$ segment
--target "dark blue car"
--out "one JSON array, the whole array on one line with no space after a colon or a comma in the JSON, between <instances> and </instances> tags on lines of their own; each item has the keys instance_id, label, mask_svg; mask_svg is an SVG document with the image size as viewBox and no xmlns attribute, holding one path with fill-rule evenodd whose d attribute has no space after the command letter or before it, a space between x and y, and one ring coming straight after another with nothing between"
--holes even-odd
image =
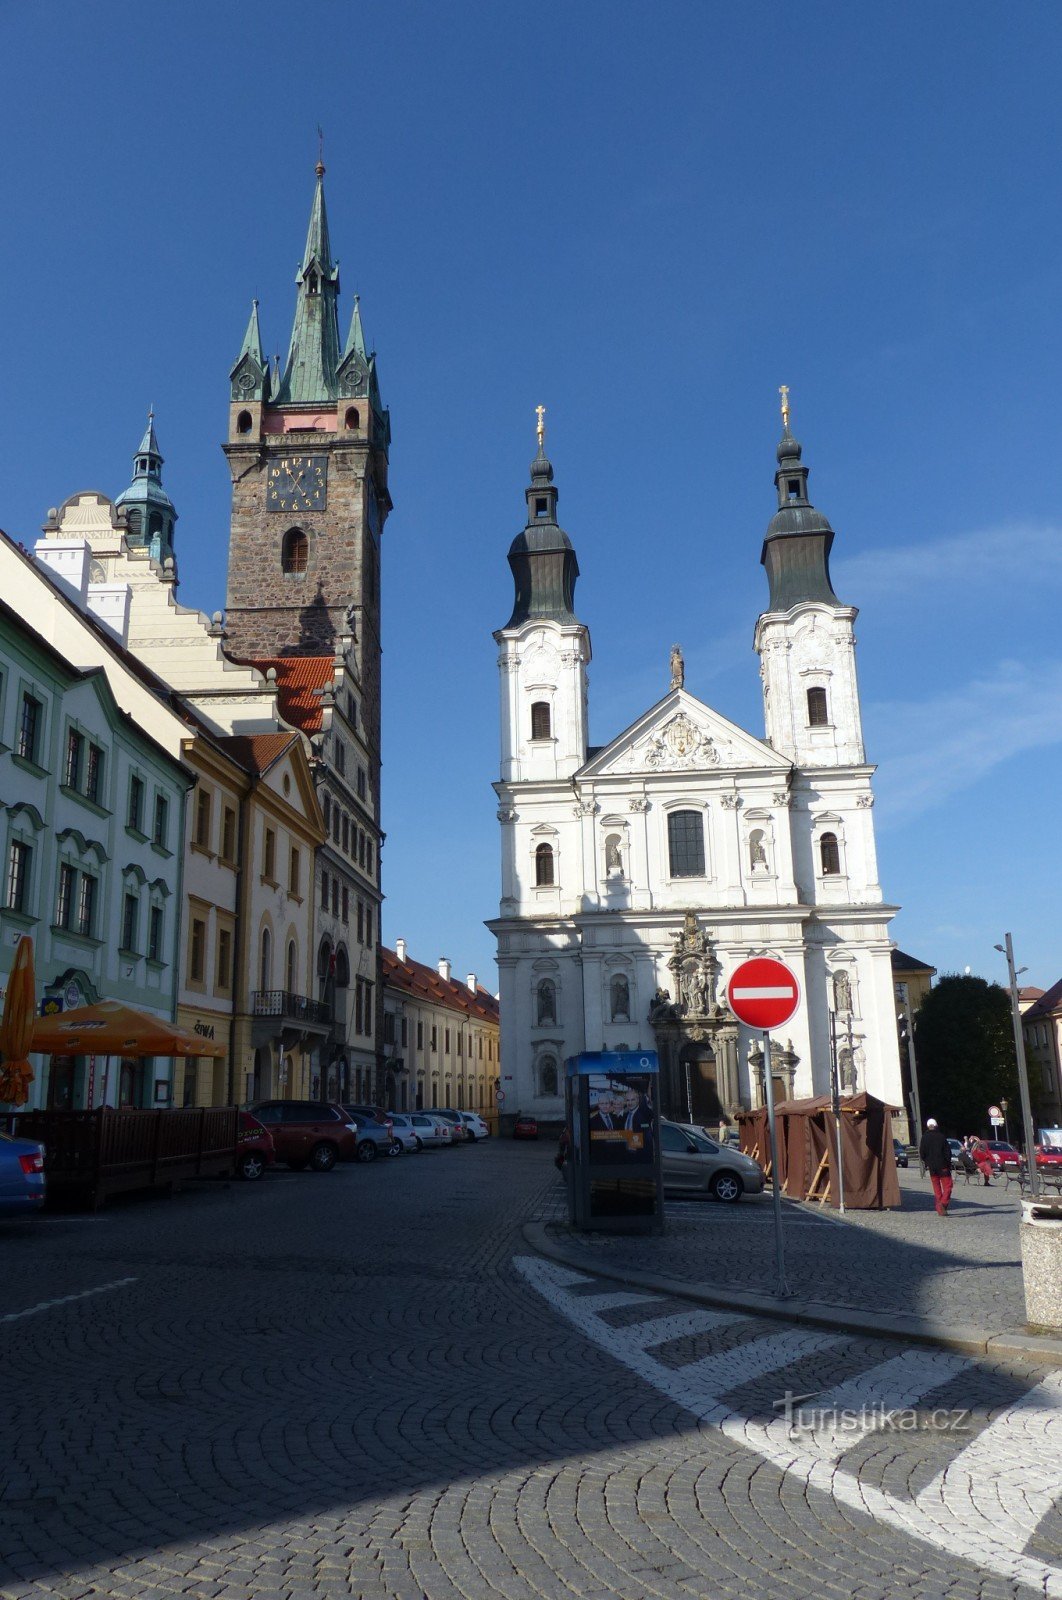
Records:
<instances>
[{"instance_id":1,"label":"dark blue car","mask_svg":"<svg viewBox=\"0 0 1062 1600\"><path fill-rule=\"evenodd\" d=\"M32 1140L12 1137L0 1131L0 1217L33 1213L43 1206L45 1197L44 1146Z\"/></svg>"}]
</instances>

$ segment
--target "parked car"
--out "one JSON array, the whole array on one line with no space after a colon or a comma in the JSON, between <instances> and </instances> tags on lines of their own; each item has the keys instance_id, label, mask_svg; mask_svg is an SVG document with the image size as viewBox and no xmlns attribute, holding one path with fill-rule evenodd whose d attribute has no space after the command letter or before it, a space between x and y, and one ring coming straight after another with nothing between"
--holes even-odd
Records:
<instances>
[{"instance_id":1,"label":"parked car","mask_svg":"<svg viewBox=\"0 0 1062 1600\"><path fill-rule=\"evenodd\" d=\"M899 1139L894 1138L893 1143L895 1159L897 1167L907 1168L909 1164L908 1150ZM952 1163L954 1166L954 1150L952 1156Z\"/></svg>"},{"instance_id":2,"label":"parked car","mask_svg":"<svg viewBox=\"0 0 1062 1600\"><path fill-rule=\"evenodd\" d=\"M354 1104L344 1107L349 1111L355 1111L373 1119L379 1123L386 1125L390 1128L394 1114L382 1108L367 1104Z\"/></svg>"},{"instance_id":3,"label":"parked car","mask_svg":"<svg viewBox=\"0 0 1062 1600\"><path fill-rule=\"evenodd\" d=\"M1039 1169L1058 1171L1062 1171L1062 1147L1054 1145L1045 1146L1035 1145L1036 1164Z\"/></svg>"},{"instance_id":4,"label":"parked car","mask_svg":"<svg viewBox=\"0 0 1062 1600\"><path fill-rule=\"evenodd\" d=\"M951 1164L953 1169L959 1168L963 1168L963 1155L964 1147L961 1140L954 1138L949 1138L947 1142L950 1148L951 1154Z\"/></svg>"},{"instance_id":5,"label":"parked car","mask_svg":"<svg viewBox=\"0 0 1062 1600\"><path fill-rule=\"evenodd\" d=\"M471 1143L490 1137L490 1127L483 1118L476 1113L462 1111L459 1115L466 1129L466 1136Z\"/></svg>"},{"instance_id":6,"label":"parked car","mask_svg":"<svg viewBox=\"0 0 1062 1600\"><path fill-rule=\"evenodd\" d=\"M353 1160L356 1154L358 1130L342 1106L327 1102L274 1100L260 1103L249 1108L252 1114L272 1135L277 1159L296 1171L309 1165L316 1171L330 1171L338 1160Z\"/></svg>"},{"instance_id":7,"label":"parked car","mask_svg":"<svg viewBox=\"0 0 1062 1600\"><path fill-rule=\"evenodd\" d=\"M721 1202L736 1203L747 1193L761 1193L765 1184L765 1172L754 1159L738 1151L722 1146L693 1125L683 1125L661 1120L660 1132L662 1181L665 1191L708 1193Z\"/></svg>"},{"instance_id":8,"label":"parked car","mask_svg":"<svg viewBox=\"0 0 1062 1600\"><path fill-rule=\"evenodd\" d=\"M239 1111L235 1168L236 1174L244 1180L253 1181L261 1178L268 1167L274 1165L276 1160L276 1149L272 1134L250 1111Z\"/></svg>"},{"instance_id":9,"label":"parked car","mask_svg":"<svg viewBox=\"0 0 1062 1600\"><path fill-rule=\"evenodd\" d=\"M449 1122L435 1114L421 1111L410 1114L410 1121L420 1149L439 1148L448 1145L452 1142L453 1129Z\"/></svg>"},{"instance_id":10,"label":"parked car","mask_svg":"<svg viewBox=\"0 0 1062 1600\"><path fill-rule=\"evenodd\" d=\"M379 1120L375 1115L346 1105L343 1110L358 1130L355 1156L358 1161L365 1163L373 1161L379 1156L389 1156L399 1153L396 1149L391 1119Z\"/></svg>"},{"instance_id":11,"label":"parked car","mask_svg":"<svg viewBox=\"0 0 1062 1600\"><path fill-rule=\"evenodd\" d=\"M446 1120L453 1129L452 1142L457 1143L468 1142L468 1133L460 1112L451 1108L433 1108L430 1113Z\"/></svg>"},{"instance_id":12,"label":"parked car","mask_svg":"<svg viewBox=\"0 0 1062 1600\"><path fill-rule=\"evenodd\" d=\"M1006 1141L993 1140L985 1141L994 1169L1002 1171L1018 1171L1023 1165L1023 1157L1016 1147Z\"/></svg>"},{"instance_id":13,"label":"parked car","mask_svg":"<svg viewBox=\"0 0 1062 1600\"><path fill-rule=\"evenodd\" d=\"M42 1207L45 1199L44 1146L36 1141L13 1137L0 1132L0 1216L31 1214Z\"/></svg>"},{"instance_id":14,"label":"parked car","mask_svg":"<svg viewBox=\"0 0 1062 1600\"><path fill-rule=\"evenodd\" d=\"M410 1115L401 1113L392 1113L391 1117L393 1137L396 1153L414 1153L423 1147L417 1137Z\"/></svg>"},{"instance_id":15,"label":"parked car","mask_svg":"<svg viewBox=\"0 0 1062 1600\"><path fill-rule=\"evenodd\" d=\"M514 1139L528 1139L537 1140L539 1133L537 1120L533 1116L517 1113L512 1135Z\"/></svg>"}]
</instances>

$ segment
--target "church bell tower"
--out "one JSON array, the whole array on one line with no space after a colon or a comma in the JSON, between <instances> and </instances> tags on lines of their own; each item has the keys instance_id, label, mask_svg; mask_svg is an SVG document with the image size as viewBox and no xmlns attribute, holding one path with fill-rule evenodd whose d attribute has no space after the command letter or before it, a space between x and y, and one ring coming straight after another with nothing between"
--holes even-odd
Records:
<instances>
[{"instance_id":1,"label":"church bell tower","mask_svg":"<svg viewBox=\"0 0 1062 1600\"><path fill-rule=\"evenodd\" d=\"M226 611L227 650L242 659L331 655L353 635L366 733L378 753L380 708L380 540L391 502L387 485L390 421L380 397L375 354L366 350L359 301L355 296L346 343L339 336L339 265L332 259L323 183L325 168L319 161L306 243L296 275L295 315L286 363L271 365L264 352L256 300L230 381L229 431L225 449L233 484Z\"/></svg>"}]
</instances>

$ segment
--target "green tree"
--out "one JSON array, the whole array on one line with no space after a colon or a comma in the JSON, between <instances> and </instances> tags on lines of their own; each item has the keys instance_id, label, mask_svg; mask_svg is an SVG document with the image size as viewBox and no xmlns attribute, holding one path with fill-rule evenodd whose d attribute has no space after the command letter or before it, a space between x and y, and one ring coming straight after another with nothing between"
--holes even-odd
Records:
<instances>
[{"instance_id":1,"label":"green tree","mask_svg":"<svg viewBox=\"0 0 1062 1600\"><path fill-rule=\"evenodd\" d=\"M987 1108L1005 1097L1011 1104L1009 1115L1012 1131L1018 1131L1020 1120L1019 1099L1010 998L1007 989L978 977L945 974L928 993L915 1019L915 1037L923 1118L935 1117L946 1135L960 1138L972 1132L992 1137Z\"/></svg>"}]
</instances>

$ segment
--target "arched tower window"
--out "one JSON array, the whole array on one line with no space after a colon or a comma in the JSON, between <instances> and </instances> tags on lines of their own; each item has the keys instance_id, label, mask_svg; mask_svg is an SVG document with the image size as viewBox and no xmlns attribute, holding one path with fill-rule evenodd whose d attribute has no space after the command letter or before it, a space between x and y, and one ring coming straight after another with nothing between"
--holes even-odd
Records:
<instances>
[{"instance_id":1,"label":"arched tower window","mask_svg":"<svg viewBox=\"0 0 1062 1600\"><path fill-rule=\"evenodd\" d=\"M533 740L548 740L551 736L551 709L548 702L540 701L533 703L531 707L531 735Z\"/></svg>"},{"instance_id":2,"label":"arched tower window","mask_svg":"<svg viewBox=\"0 0 1062 1600\"><path fill-rule=\"evenodd\" d=\"M360 425L360 415L357 407L351 406L346 409L344 421L345 427L348 431L354 431L358 429Z\"/></svg>"},{"instance_id":3,"label":"arched tower window","mask_svg":"<svg viewBox=\"0 0 1062 1600\"><path fill-rule=\"evenodd\" d=\"M610 1009L612 1021L630 1021L630 996L629 983L627 977L622 975L617 975L612 978L610 985Z\"/></svg>"},{"instance_id":4,"label":"arched tower window","mask_svg":"<svg viewBox=\"0 0 1062 1600\"><path fill-rule=\"evenodd\" d=\"M292 528L285 533L282 545L281 562L283 572L289 574L300 574L305 572L308 559L308 541L304 532L297 528Z\"/></svg>"},{"instance_id":5,"label":"arched tower window","mask_svg":"<svg viewBox=\"0 0 1062 1600\"><path fill-rule=\"evenodd\" d=\"M554 982L547 978L539 981L536 991L536 1021L538 1025L549 1024L556 1024L556 991Z\"/></svg>"},{"instance_id":6,"label":"arched tower window","mask_svg":"<svg viewBox=\"0 0 1062 1600\"><path fill-rule=\"evenodd\" d=\"M535 853L535 876L536 886L551 886L555 883L554 868L554 853L551 845L544 843L537 846Z\"/></svg>"},{"instance_id":7,"label":"arched tower window","mask_svg":"<svg viewBox=\"0 0 1062 1600\"><path fill-rule=\"evenodd\" d=\"M668 817L668 834L670 875L674 877L704 877L705 867L703 828L703 820L700 812L683 810L670 813Z\"/></svg>"},{"instance_id":8,"label":"arched tower window","mask_svg":"<svg viewBox=\"0 0 1062 1600\"><path fill-rule=\"evenodd\" d=\"M828 726L828 709L826 688L819 686L813 686L807 690L808 726Z\"/></svg>"},{"instance_id":9,"label":"arched tower window","mask_svg":"<svg viewBox=\"0 0 1062 1600\"><path fill-rule=\"evenodd\" d=\"M838 840L836 834L828 832L822 835L819 844L820 852L821 870L823 875L839 875L841 870Z\"/></svg>"},{"instance_id":10,"label":"arched tower window","mask_svg":"<svg viewBox=\"0 0 1062 1600\"><path fill-rule=\"evenodd\" d=\"M249 411L243 410L238 414L237 421L237 432L242 435L249 433L252 427L252 417Z\"/></svg>"}]
</instances>

